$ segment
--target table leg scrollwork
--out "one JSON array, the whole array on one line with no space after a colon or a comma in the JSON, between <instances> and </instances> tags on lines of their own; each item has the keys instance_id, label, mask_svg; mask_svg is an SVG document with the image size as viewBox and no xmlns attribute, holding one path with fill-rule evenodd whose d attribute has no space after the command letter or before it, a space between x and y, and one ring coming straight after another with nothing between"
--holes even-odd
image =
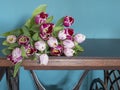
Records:
<instances>
[{"instance_id":1,"label":"table leg scrollwork","mask_svg":"<svg viewBox=\"0 0 120 90\"><path fill-rule=\"evenodd\" d=\"M30 72L33 78L35 83L38 90L46 90L43 85L42 85L38 79L38 78L34 71L32 70L30 70Z\"/></svg>"},{"instance_id":2,"label":"table leg scrollwork","mask_svg":"<svg viewBox=\"0 0 120 90\"><path fill-rule=\"evenodd\" d=\"M87 74L88 74L89 70L85 70L79 80L75 87L74 86L73 90L79 90L82 83Z\"/></svg>"}]
</instances>

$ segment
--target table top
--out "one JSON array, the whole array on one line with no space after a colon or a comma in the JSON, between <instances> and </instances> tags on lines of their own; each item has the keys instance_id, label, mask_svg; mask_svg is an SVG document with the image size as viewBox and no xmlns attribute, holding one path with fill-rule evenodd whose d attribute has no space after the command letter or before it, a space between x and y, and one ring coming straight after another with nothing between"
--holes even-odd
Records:
<instances>
[{"instance_id":1,"label":"table top","mask_svg":"<svg viewBox=\"0 0 120 90\"><path fill-rule=\"evenodd\" d=\"M57 57L52 57L54 56L50 57L50 59L48 65L45 66L43 65L38 64L37 61L25 60L22 65L25 69L46 69L44 70L49 69L56 70L56 69L58 70L71 69L69 70L74 69L120 69L120 39L88 39L83 43L81 45L84 49L85 51L81 53L81 54L76 57L63 57L65 56ZM0 67L4 67L13 66L13 64L5 59L1 53L0 54ZM1 49L3 48L2 44L0 44L1 47L0 48ZM1 43L3 39L0 39L0 41Z\"/></svg>"}]
</instances>

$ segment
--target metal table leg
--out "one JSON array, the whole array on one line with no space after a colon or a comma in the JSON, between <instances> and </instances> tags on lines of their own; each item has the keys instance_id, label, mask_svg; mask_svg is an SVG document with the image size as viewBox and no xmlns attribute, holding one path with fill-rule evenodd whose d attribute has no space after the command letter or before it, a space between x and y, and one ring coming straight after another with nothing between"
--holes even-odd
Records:
<instances>
[{"instance_id":1,"label":"metal table leg","mask_svg":"<svg viewBox=\"0 0 120 90\"><path fill-rule=\"evenodd\" d=\"M89 71L90 70L85 70L82 75L75 87L74 86L73 90L79 90L84 78L85 78Z\"/></svg>"},{"instance_id":2,"label":"metal table leg","mask_svg":"<svg viewBox=\"0 0 120 90\"><path fill-rule=\"evenodd\" d=\"M33 70L30 70L31 73L33 78L38 90L46 90L43 85L42 85L38 79L36 74L35 74Z\"/></svg>"},{"instance_id":3,"label":"metal table leg","mask_svg":"<svg viewBox=\"0 0 120 90\"><path fill-rule=\"evenodd\" d=\"M4 75L5 71L6 68L2 67L0 69L0 81L1 81Z\"/></svg>"},{"instance_id":4,"label":"metal table leg","mask_svg":"<svg viewBox=\"0 0 120 90\"><path fill-rule=\"evenodd\" d=\"M16 76L17 77L13 77L14 69L14 67L10 67L6 69L6 78L8 86L8 89L11 90L19 90L19 71Z\"/></svg>"}]
</instances>

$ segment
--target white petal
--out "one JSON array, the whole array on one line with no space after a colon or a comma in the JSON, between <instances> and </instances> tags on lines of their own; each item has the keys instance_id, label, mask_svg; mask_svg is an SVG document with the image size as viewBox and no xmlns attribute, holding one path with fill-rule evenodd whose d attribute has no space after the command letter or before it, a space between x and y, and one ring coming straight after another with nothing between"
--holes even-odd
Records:
<instances>
[{"instance_id":1,"label":"white petal","mask_svg":"<svg viewBox=\"0 0 120 90\"><path fill-rule=\"evenodd\" d=\"M48 63L49 58L47 54L43 54L41 55L40 56L40 64L47 65Z\"/></svg>"}]
</instances>

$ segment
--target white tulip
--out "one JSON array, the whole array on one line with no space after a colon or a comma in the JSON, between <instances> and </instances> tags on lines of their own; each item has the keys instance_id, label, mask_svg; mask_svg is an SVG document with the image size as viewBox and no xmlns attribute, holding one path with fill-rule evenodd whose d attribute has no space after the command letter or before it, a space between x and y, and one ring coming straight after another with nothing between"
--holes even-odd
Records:
<instances>
[{"instance_id":1,"label":"white tulip","mask_svg":"<svg viewBox=\"0 0 120 90\"><path fill-rule=\"evenodd\" d=\"M69 57L73 56L75 51L73 49L67 48L63 50L65 51L64 52L65 56Z\"/></svg>"},{"instance_id":2,"label":"white tulip","mask_svg":"<svg viewBox=\"0 0 120 90\"><path fill-rule=\"evenodd\" d=\"M74 36L74 40L78 43L82 43L84 40L85 42L86 36L82 34L77 34Z\"/></svg>"},{"instance_id":3,"label":"white tulip","mask_svg":"<svg viewBox=\"0 0 120 90\"><path fill-rule=\"evenodd\" d=\"M35 42L35 48L40 51L44 51L46 48L46 43L43 41L39 41Z\"/></svg>"},{"instance_id":4,"label":"white tulip","mask_svg":"<svg viewBox=\"0 0 120 90\"><path fill-rule=\"evenodd\" d=\"M39 58L40 60L40 64L45 65L49 64L48 63L49 58L47 54L41 54Z\"/></svg>"},{"instance_id":5,"label":"white tulip","mask_svg":"<svg viewBox=\"0 0 120 90\"><path fill-rule=\"evenodd\" d=\"M52 37L51 36L47 42L50 47L56 47L58 44L58 42L56 38Z\"/></svg>"},{"instance_id":6,"label":"white tulip","mask_svg":"<svg viewBox=\"0 0 120 90\"><path fill-rule=\"evenodd\" d=\"M73 48L75 46L73 41L71 40L64 40L63 42L64 48Z\"/></svg>"},{"instance_id":7,"label":"white tulip","mask_svg":"<svg viewBox=\"0 0 120 90\"><path fill-rule=\"evenodd\" d=\"M10 43L15 43L17 38L16 37L15 35L11 35L7 36L7 42Z\"/></svg>"},{"instance_id":8,"label":"white tulip","mask_svg":"<svg viewBox=\"0 0 120 90\"><path fill-rule=\"evenodd\" d=\"M65 40L67 37L66 33L65 35L65 30L61 30L63 31L59 31L58 36L59 39L61 40Z\"/></svg>"}]
</instances>

